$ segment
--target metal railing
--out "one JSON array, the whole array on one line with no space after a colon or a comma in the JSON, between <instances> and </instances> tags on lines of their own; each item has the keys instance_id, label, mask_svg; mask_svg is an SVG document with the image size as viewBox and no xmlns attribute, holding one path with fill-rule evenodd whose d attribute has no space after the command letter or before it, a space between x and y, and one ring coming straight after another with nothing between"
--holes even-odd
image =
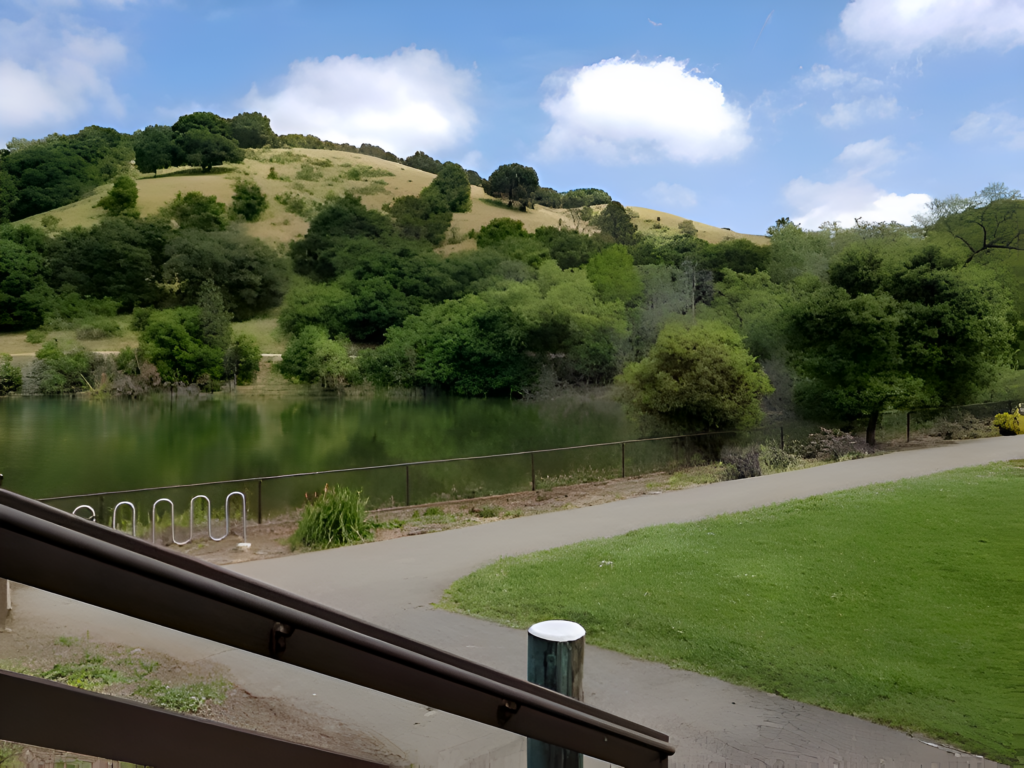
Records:
<instances>
[{"instance_id":1,"label":"metal railing","mask_svg":"<svg viewBox=\"0 0 1024 768\"><path fill-rule=\"evenodd\" d=\"M0 490L0 577L295 666L629 768L663 768L674 750L665 734L533 684L368 623L258 581L122 533L8 491ZM215 765L207 760L188 762L163 760L164 739L157 738L165 724L187 744L184 726L195 722L192 718L154 719L152 709L127 701L120 711L143 729L101 727L81 729L71 724L91 722L88 708L98 703L93 696L69 695L59 705L54 695L70 693L48 682L14 675L0 675L0 702L18 700L18 707L5 707L0 722L0 739L54 746L148 764ZM246 765L322 765L324 761L306 762L297 754L279 762L258 753L258 742L249 740L255 759ZM211 750L220 752L229 739L222 726L205 731ZM113 716L95 722L120 722ZM344 757L332 764L346 766ZM8 709L19 711L9 718Z\"/></svg>"},{"instance_id":2,"label":"metal railing","mask_svg":"<svg viewBox=\"0 0 1024 768\"><path fill-rule=\"evenodd\" d=\"M149 520L141 534L155 542L160 527L167 541L182 545L194 537L197 520L205 514L208 538L218 542L226 537L235 521L245 541L248 510L255 509L257 523L302 506L309 494L322 488L318 483L325 480L363 490L371 510L383 510L462 499L466 500L517 492L543 490L560 485L635 476L706 463L719 457L724 449L738 449L772 439L781 445L804 440L820 430L817 422L790 423L749 430L714 431L467 457L459 457L244 478L49 497L40 500L73 512L88 509L89 519L118 528L117 510L127 503L132 513L132 532L137 531L136 507L150 510ZM988 418L999 409L1015 407L1015 401L999 401L949 407L884 412L878 426L878 439L897 440L910 438L911 424L948 411L972 411ZM189 539L179 540L174 527L174 509L189 507ZM215 525L212 499L224 492L224 534Z\"/></svg>"}]
</instances>

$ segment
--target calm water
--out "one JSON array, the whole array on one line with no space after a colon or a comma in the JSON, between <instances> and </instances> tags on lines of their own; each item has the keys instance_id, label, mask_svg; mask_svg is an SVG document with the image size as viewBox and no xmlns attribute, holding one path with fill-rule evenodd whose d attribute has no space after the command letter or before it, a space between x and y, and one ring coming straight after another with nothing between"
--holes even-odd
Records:
<instances>
[{"instance_id":1,"label":"calm water","mask_svg":"<svg viewBox=\"0 0 1024 768\"><path fill-rule=\"evenodd\" d=\"M402 401L384 398L358 399L175 400L156 398L140 401L100 401L48 398L0 398L0 468L6 489L37 498L51 496L397 463L428 459L501 453L617 440L637 436L618 404L610 400L574 398L550 402L526 402L491 399L430 398ZM528 465L515 473L529 472Z\"/></svg>"}]
</instances>

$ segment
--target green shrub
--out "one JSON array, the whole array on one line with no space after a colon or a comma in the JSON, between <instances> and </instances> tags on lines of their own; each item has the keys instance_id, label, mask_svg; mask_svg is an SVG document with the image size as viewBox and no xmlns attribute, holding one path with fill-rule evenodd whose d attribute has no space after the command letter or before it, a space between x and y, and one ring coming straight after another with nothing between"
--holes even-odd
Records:
<instances>
[{"instance_id":1,"label":"green shrub","mask_svg":"<svg viewBox=\"0 0 1024 768\"><path fill-rule=\"evenodd\" d=\"M1024 434L1024 416L1021 415L1021 409L1019 406L1014 413L1002 413L995 416L993 422L994 426L998 428L1001 435L1007 436Z\"/></svg>"},{"instance_id":2,"label":"green shrub","mask_svg":"<svg viewBox=\"0 0 1024 768\"><path fill-rule=\"evenodd\" d=\"M204 231L217 231L226 229L224 217L226 210L226 205L218 202L216 196L203 194L197 191L193 191L185 194L178 192L175 198L160 209L160 216L168 220L174 220L181 229L196 229Z\"/></svg>"},{"instance_id":3,"label":"green shrub","mask_svg":"<svg viewBox=\"0 0 1024 768\"><path fill-rule=\"evenodd\" d=\"M275 200L281 204L285 209L288 212L308 220L313 218L319 210L320 205L314 201L290 191L275 196Z\"/></svg>"},{"instance_id":4,"label":"green shrub","mask_svg":"<svg viewBox=\"0 0 1024 768\"><path fill-rule=\"evenodd\" d=\"M351 489L325 485L323 493L314 495L313 499L307 499L298 528L291 539L292 548L326 549L340 546L357 541L364 541L373 537L373 526L365 519L366 500L362 498L360 493Z\"/></svg>"},{"instance_id":5,"label":"green shrub","mask_svg":"<svg viewBox=\"0 0 1024 768\"><path fill-rule=\"evenodd\" d=\"M27 332L25 338L26 342L33 344L39 344L45 341L46 335L45 331L40 328L36 328Z\"/></svg>"},{"instance_id":6,"label":"green shrub","mask_svg":"<svg viewBox=\"0 0 1024 768\"><path fill-rule=\"evenodd\" d=\"M256 221L267 208L269 203L267 197L253 180L240 180L235 184L232 202L232 210L249 222Z\"/></svg>"},{"instance_id":7,"label":"green shrub","mask_svg":"<svg viewBox=\"0 0 1024 768\"><path fill-rule=\"evenodd\" d=\"M767 474L787 471L795 466L798 460L796 456L788 452L775 439L764 441L760 447L760 461L763 474Z\"/></svg>"},{"instance_id":8,"label":"green shrub","mask_svg":"<svg viewBox=\"0 0 1024 768\"><path fill-rule=\"evenodd\" d=\"M286 376L306 382L319 382L323 388L339 389L347 383L353 383L358 375L358 364L348 357L349 341L343 337L332 340L325 329L316 325L307 325L287 345L280 364L280 370Z\"/></svg>"},{"instance_id":9,"label":"green shrub","mask_svg":"<svg viewBox=\"0 0 1024 768\"><path fill-rule=\"evenodd\" d=\"M99 317L84 322L76 331L75 335L78 340L92 340L115 337L123 335L123 331L115 318L107 317Z\"/></svg>"},{"instance_id":10,"label":"green shrub","mask_svg":"<svg viewBox=\"0 0 1024 768\"><path fill-rule=\"evenodd\" d=\"M258 343L255 338L247 334L237 334L233 340L225 355L224 371L226 376L230 377L234 376L238 384L247 385L254 381L259 371L261 360L261 355Z\"/></svg>"},{"instance_id":11,"label":"green shrub","mask_svg":"<svg viewBox=\"0 0 1024 768\"><path fill-rule=\"evenodd\" d=\"M22 375L20 369L13 365L13 359L10 354L0 353L0 396L16 392L22 387Z\"/></svg>"},{"instance_id":12,"label":"green shrub","mask_svg":"<svg viewBox=\"0 0 1024 768\"><path fill-rule=\"evenodd\" d=\"M110 216L124 215L138 218L140 214L136 206L138 195L137 183L129 175L123 175L116 178L110 192L95 205L105 209Z\"/></svg>"},{"instance_id":13,"label":"green shrub","mask_svg":"<svg viewBox=\"0 0 1024 768\"><path fill-rule=\"evenodd\" d=\"M304 181L317 181L323 177L323 172L313 165L304 162L297 173L296 171L296 179Z\"/></svg>"},{"instance_id":14,"label":"green shrub","mask_svg":"<svg viewBox=\"0 0 1024 768\"><path fill-rule=\"evenodd\" d=\"M64 394L79 391L90 385L88 379L96 362L96 356L83 348L78 346L65 351L56 340L49 340L36 353L36 360L30 371L33 387L38 393L46 395Z\"/></svg>"}]
</instances>

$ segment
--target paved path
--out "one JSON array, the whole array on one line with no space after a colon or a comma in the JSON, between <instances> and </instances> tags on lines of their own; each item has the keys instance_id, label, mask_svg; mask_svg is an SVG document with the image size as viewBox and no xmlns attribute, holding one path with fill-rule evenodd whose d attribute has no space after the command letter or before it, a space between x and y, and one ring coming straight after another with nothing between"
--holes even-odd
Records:
<instances>
[{"instance_id":1,"label":"paved path","mask_svg":"<svg viewBox=\"0 0 1024 768\"><path fill-rule=\"evenodd\" d=\"M664 523L685 522L795 498L995 461L1024 457L1024 436L979 440L840 463L795 472L698 487L586 508L538 515L444 532L235 566L238 571L482 663L525 677L526 633L430 608L452 581L496 559ZM585 693L586 701L669 733L678 749L672 766L727 762L741 766L885 762L892 765L967 764L968 756L956 756L903 733L776 696L592 647L587 650ZM254 695L279 697L308 712L338 720L364 732L377 745L373 757L426 766L522 766L524 739L248 654L22 587L14 599L19 623L44 623L67 632L90 632L93 639L142 646L184 659L211 658L227 666L234 679Z\"/></svg>"}]
</instances>

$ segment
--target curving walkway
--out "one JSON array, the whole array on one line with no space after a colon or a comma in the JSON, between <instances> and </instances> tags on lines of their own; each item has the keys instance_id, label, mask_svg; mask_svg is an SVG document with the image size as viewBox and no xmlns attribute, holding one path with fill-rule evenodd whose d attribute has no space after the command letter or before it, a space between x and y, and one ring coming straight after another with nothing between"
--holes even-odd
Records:
<instances>
[{"instance_id":1,"label":"curving walkway","mask_svg":"<svg viewBox=\"0 0 1024 768\"><path fill-rule=\"evenodd\" d=\"M590 507L333 550L234 566L238 571L482 663L525 677L527 633L431 608L452 581L502 556L516 555L658 524L690 521L775 502L1001 460L1024 458L1024 436L986 439L873 457L776 475L698 487ZM592 647L587 650L585 695L588 702L671 734L677 750L672 766L706 765L712 762L749 766L816 764L981 765L982 760L925 744L917 737L762 692ZM211 658L227 666L232 677L252 695L278 697L309 713L335 720L364 733L376 747L369 753L379 759L423 766L525 766L525 740L515 736L231 649L24 587L16 595L17 624L79 634L89 631L94 640L143 646L184 659Z\"/></svg>"}]
</instances>

